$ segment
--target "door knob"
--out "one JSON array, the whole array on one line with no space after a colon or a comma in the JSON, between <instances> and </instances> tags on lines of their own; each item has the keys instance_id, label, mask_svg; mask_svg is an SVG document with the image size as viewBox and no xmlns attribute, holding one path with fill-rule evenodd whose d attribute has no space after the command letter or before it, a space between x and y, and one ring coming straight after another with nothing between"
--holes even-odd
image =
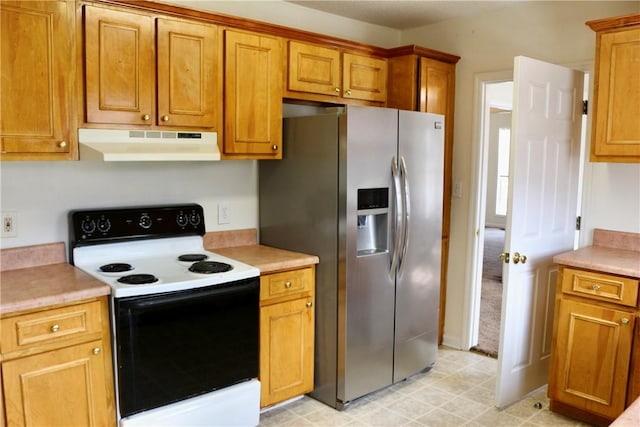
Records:
<instances>
[{"instance_id":1,"label":"door knob","mask_svg":"<svg viewBox=\"0 0 640 427\"><path fill-rule=\"evenodd\" d=\"M519 252L515 252L513 255L513 263L516 264L520 263L525 264L527 260L527 257L524 255L519 254Z\"/></svg>"},{"instance_id":2,"label":"door knob","mask_svg":"<svg viewBox=\"0 0 640 427\"><path fill-rule=\"evenodd\" d=\"M507 252L502 252L499 254L499 258L505 263L509 263L509 253Z\"/></svg>"}]
</instances>

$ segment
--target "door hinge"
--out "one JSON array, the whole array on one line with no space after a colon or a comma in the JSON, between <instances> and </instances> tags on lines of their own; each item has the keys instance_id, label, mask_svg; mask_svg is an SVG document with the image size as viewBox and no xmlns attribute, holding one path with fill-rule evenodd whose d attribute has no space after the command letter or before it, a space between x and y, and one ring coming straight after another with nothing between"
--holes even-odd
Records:
<instances>
[{"instance_id":1,"label":"door hinge","mask_svg":"<svg viewBox=\"0 0 640 427\"><path fill-rule=\"evenodd\" d=\"M576 230L578 230L578 232L581 228L581 216L578 216L576 219Z\"/></svg>"},{"instance_id":2,"label":"door hinge","mask_svg":"<svg viewBox=\"0 0 640 427\"><path fill-rule=\"evenodd\" d=\"M582 114L584 115L588 114L588 100L583 100L583 105Z\"/></svg>"}]
</instances>

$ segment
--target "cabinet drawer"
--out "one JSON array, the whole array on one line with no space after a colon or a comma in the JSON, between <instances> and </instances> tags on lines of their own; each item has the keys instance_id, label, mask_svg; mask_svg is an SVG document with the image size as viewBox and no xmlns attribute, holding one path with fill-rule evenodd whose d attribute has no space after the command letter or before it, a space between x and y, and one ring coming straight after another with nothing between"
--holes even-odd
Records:
<instances>
[{"instance_id":1,"label":"cabinet drawer","mask_svg":"<svg viewBox=\"0 0 640 427\"><path fill-rule=\"evenodd\" d=\"M2 328L1 335L2 352L5 353L69 338L74 338L102 331L100 301L87 303L2 319L1 324Z\"/></svg>"},{"instance_id":2,"label":"cabinet drawer","mask_svg":"<svg viewBox=\"0 0 640 427\"><path fill-rule=\"evenodd\" d=\"M310 294L313 288L314 277L313 268L302 268L278 273L263 275L260 279L260 297L261 301L265 301L283 297L304 295Z\"/></svg>"},{"instance_id":3,"label":"cabinet drawer","mask_svg":"<svg viewBox=\"0 0 640 427\"><path fill-rule=\"evenodd\" d=\"M569 268L564 268L562 288L563 292L580 296L619 304L628 306L635 307L637 303L638 287L638 280L629 278L606 274L591 272Z\"/></svg>"}]
</instances>

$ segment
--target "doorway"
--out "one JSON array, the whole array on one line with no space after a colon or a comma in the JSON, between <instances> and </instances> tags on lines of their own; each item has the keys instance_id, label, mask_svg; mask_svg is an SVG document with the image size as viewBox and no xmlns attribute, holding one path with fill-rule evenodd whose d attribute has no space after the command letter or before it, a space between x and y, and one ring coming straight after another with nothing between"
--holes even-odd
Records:
<instances>
[{"instance_id":1,"label":"doorway","mask_svg":"<svg viewBox=\"0 0 640 427\"><path fill-rule=\"evenodd\" d=\"M476 232L479 238L478 271L473 285L480 297L478 310L479 314L474 334L477 338L472 343L471 350L496 358L498 354L500 331L502 296L502 262L499 257L504 247L507 198L508 192L511 115L513 92L513 82L509 80L487 82L483 88L483 107L481 141L482 155L481 175L479 179L481 191L479 195L484 214L480 215Z\"/></svg>"}]
</instances>

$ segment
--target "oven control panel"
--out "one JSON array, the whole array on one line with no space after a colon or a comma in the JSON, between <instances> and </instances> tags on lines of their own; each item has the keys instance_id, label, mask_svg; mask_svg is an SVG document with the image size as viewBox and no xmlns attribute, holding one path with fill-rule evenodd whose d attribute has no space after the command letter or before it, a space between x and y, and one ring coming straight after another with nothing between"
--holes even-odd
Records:
<instances>
[{"instance_id":1,"label":"oven control panel","mask_svg":"<svg viewBox=\"0 0 640 427\"><path fill-rule=\"evenodd\" d=\"M71 211L69 215L71 247L88 244L127 240L163 237L195 235L205 235L205 229L203 208L197 204L183 204L185 205L151 206L80 210Z\"/></svg>"}]
</instances>

